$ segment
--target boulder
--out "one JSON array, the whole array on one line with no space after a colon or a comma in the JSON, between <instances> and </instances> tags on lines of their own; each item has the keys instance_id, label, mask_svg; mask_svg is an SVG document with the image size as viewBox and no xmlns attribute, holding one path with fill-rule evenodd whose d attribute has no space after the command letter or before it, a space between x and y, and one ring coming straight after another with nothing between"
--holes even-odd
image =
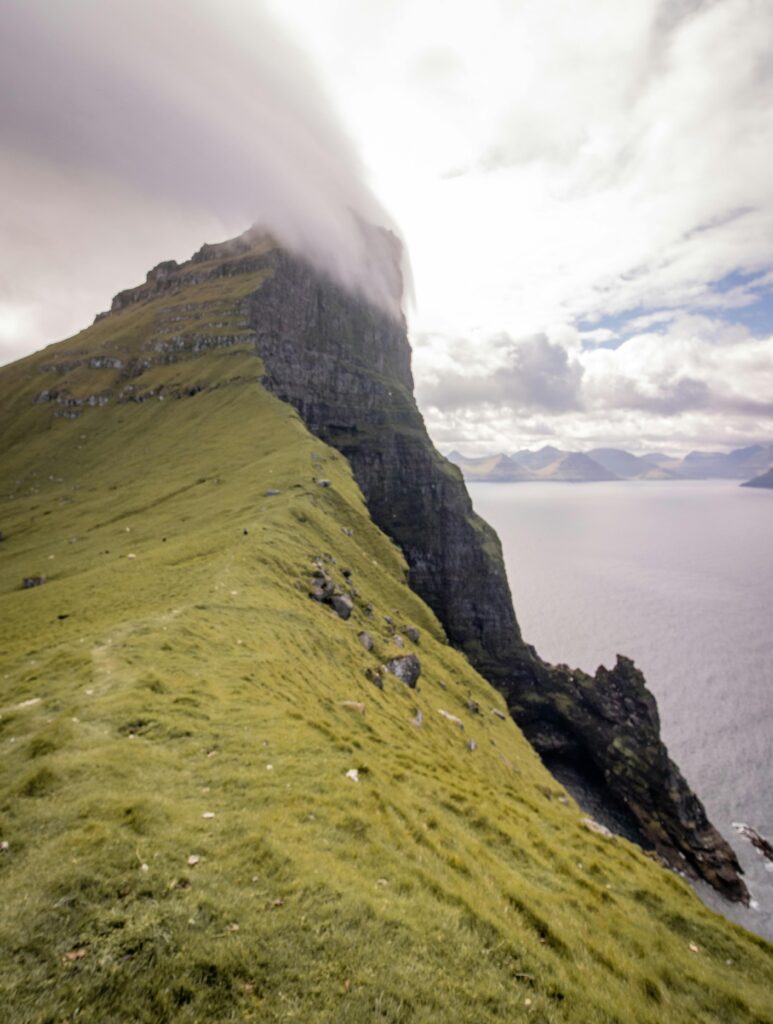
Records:
<instances>
[{"instance_id":1,"label":"boulder","mask_svg":"<svg viewBox=\"0 0 773 1024\"><path fill-rule=\"evenodd\" d=\"M346 595L340 594L334 594L329 598L329 603L340 618L347 620L351 616L353 608L353 602L351 598Z\"/></svg>"},{"instance_id":2,"label":"boulder","mask_svg":"<svg viewBox=\"0 0 773 1024\"><path fill-rule=\"evenodd\" d=\"M399 656L387 661L385 666L387 670L411 688L415 688L417 682L421 674L421 665L418 658L414 653L409 655Z\"/></svg>"},{"instance_id":3,"label":"boulder","mask_svg":"<svg viewBox=\"0 0 773 1024\"><path fill-rule=\"evenodd\" d=\"M416 627L412 626L407 626L404 628L404 632L408 639L415 644L418 644L420 640L420 635L419 631Z\"/></svg>"},{"instance_id":4,"label":"boulder","mask_svg":"<svg viewBox=\"0 0 773 1024\"><path fill-rule=\"evenodd\" d=\"M361 631L358 635L358 639L360 643L365 649L367 651L372 651L374 644L373 638L371 636L367 631Z\"/></svg>"}]
</instances>

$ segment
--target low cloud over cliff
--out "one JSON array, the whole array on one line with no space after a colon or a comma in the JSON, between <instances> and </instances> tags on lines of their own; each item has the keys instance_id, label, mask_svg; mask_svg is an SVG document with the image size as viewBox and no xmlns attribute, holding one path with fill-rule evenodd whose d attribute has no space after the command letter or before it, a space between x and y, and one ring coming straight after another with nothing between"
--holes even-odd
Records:
<instances>
[{"instance_id":1,"label":"low cloud over cliff","mask_svg":"<svg viewBox=\"0 0 773 1024\"><path fill-rule=\"evenodd\" d=\"M254 222L265 224L285 243L308 254L343 280L382 298L392 286L362 232L358 218L384 223L388 220L368 188L356 154L333 113L313 68L272 22L259 0L173 0L159 4L146 0L39 0L6 0L0 38L0 128L3 140L0 180L5 201L0 218L0 362L81 327L120 289L138 280L151 265L166 257L186 257L202 243L240 232Z\"/></svg>"}]
</instances>

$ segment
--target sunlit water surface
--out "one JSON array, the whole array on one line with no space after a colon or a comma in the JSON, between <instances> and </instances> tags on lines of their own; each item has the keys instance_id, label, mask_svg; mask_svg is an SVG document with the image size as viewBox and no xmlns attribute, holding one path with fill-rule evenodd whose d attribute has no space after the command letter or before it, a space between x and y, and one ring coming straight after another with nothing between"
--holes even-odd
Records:
<instances>
[{"instance_id":1,"label":"sunlit water surface","mask_svg":"<svg viewBox=\"0 0 773 1024\"><path fill-rule=\"evenodd\" d=\"M713 907L747 927L773 939L773 873L755 849L732 831L731 822L745 821L773 841L773 492L742 488L727 481L662 482L470 484L474 507L500 534L516 612L524 635L547 661L562 662L593 672L599 664L613 665L617 652L633 657L658 700L664 739L672 756L706 806L710 818L736 849L758 910L733 907L700 885L701 894Z\"/></svg>"}]
</instances>

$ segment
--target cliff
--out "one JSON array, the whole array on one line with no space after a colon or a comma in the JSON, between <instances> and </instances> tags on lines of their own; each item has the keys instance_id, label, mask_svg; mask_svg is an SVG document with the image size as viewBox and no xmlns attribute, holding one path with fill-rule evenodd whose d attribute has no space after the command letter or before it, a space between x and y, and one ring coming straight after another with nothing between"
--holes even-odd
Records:
<instances>
[{"instance_id":1,"label":"cliff","mask_svg":"<svg viewBox=\"0 0 773 1024\"><path fill-rule=\"evenodd\" d=\"M454 1021L483 1024L536 1019L561 1024L764 1021L773 977L769 945L705 909L685 882L627 840L605 834L553 779L508 714L505 700L456 648L433 610L405 583L409 573L435 593L434 571L450 581L443 614L461 630L466 604L473 624L455 640L497 673L500 638L518 671L498 679L513 708L524 694L570 708L582 696L549 689L584 685L583 676L543 665L519 636L493 534L473 517L459 477L428 446L407 385L410 369L402 326L345 295L265 239L250 236L152 276L121 306L72 338L0 370L0 901L0 991L8 1024L218 1021ZM603 740L597 718L642 715L657 764L657 716L634 670L623 664L567 725L534 706L536 737L564 760ZM395 514L415 566L375 523L348 461L260 382L280 388L281 355L305 374L314 359L322 377L308 404L334 412L338 442L361 450L359 473L400 470L399 479L371 481L384 515ZM334 384L336 373L351 376L350 400L369 426L359 430ZM504 607L488 607L482 573L503 588ZM427 536L427 509L444 532L440 543ZM321 350L302 357L318 323ZM452 505L437 519L439 497ZM456 535L470 552L448 545Z\"/></svg>"},{"instance_id":2,"label":"cliff","mask_svg":"<svg viewBox=\"0 0 773 1024\"><path fill-rule=\"evenodd\" d=\"M266 370L265 383L276 395L294 405L311 431L341 451L349 461L376 523L398 543L408 562L410 585L438 615L451 643L463 650L473 665L503 693L513 715L540 752L570 757L575 767L601 779L612 804L622 804L638 823L641 838L672 866L709 882L731 900L749 901L735 852L714 828L660 740L655 703L640 674L623 658L612 672L600 668L595 678L547 666L523 640L512 606L499 540L493 530L474 513L459 470L435 451L414 400L409 347L404 323L345 292L281 249L270 254L271 273L263 286L248 299L248 319Z\"/></svg>"}]
</instances>

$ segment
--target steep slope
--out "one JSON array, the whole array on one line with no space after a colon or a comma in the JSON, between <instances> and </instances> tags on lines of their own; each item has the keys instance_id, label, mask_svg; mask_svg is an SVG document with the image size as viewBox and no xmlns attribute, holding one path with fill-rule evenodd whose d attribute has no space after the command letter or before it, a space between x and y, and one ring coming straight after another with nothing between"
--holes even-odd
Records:
<instances>
[{"instance_id":1,"label":"steep slope","mask_svg":"<svg viewBox=\"0 0 773 1024\"><path fill-rule=\"evenodd\" d=\"M205 282L157 289L73 339L0 371L0 650L2 657L0 860L2 1000L10 1024L50 1021L476 1021L765 1021L772 977L770 947L704 909L685 884L626 841L593 833L504 713L504 702L450 645L432 611L405 584L407 567L399 551L374 525L345 459L307 431L293 410L266 393L243 298L269 279L257 250L232 274L228 257ZM323 572L353 604L349 620L308 596ZM417 653L423 670L415 690L379 668L386 660ZM46 583L23 590L22 579L46 576ZM366 630L374 642L369 652L358 637ZM159 325L175 323L172 339Z\"/></svg>"},{"instance_id":2,"label":"steep slope","mask_svg":"<svg viewBox=\"0 0 773 1024\"><path fill-rule=\"evenodd\" d=\"M397 542L409 563L409 583L437 614L451 642L465 652L474 666L504 694L512 713L541 752L571 760L573 769L591 773L615 807L621 802L637 822L641 836L669 863L704 879L732 900L749 900L734 852L707 819L703 808L672 761L655 728L639 737L638 724L652 721L651 698L639 673L600 670L595 677L551 669L523 639L514 614L498 536L474 513L460 473L434 449L414 400L409 347L404 324L345 292L284 251L269 254L271 271L264 284L246 300L247 318L266 369L264 381L273 392L296 407L313 433L339 449L349 460L375 522ZM574 694L594 687L624 691L625 699L593 701L576 721L572 713ZM242 239L206 251L228 261L246 242ZM588 728L594 714L603 716L598 729Z\"/></svg>"}]
</instances>

